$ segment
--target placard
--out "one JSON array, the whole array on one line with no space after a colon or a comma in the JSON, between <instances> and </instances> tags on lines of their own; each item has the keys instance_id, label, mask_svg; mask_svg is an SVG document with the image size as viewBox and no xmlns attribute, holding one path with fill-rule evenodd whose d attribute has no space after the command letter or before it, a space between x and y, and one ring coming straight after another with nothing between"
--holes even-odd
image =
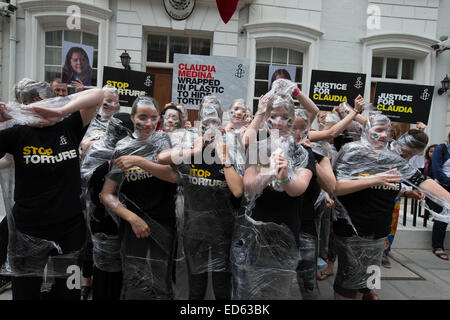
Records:
<instances>
[{"instance_id":1,"label":"placard","mask_svg":"<svg viewBox=\"0 0 450 320\"><path fill-rule=\"evenodd\" d=\"M343 102L347 102L353 107L355 98L359 95L363 96L365 87L366 75L359 73L353 73L317 70L312 70L309 96L321 110L329 111Z\"/></svg>"},{"instance_id":2,"label":"placard","mask_svg":"<svg viewBox=\"0 0 450 320\"><path fill-rule=\"evenodd\" d=\"M115 87L118 89L120 105L122 106L131 107L137 96L144 95L153 96L154 85L155 79L155 75L150 73L129 70L104 66L103 72L103 85L110 85Z\"/></svg>"},{"instance_id":3,"label":"placard","mask_svg":"<svg viewBox=\"0 0 450 320\"><path fill-rule=\"evenodd\" d=\"M249 70L249 59L225 57L194 55L178 54L174 54L173 82L172 89L172 101L175 103L182 103L189 109L193 109L198 110L203 97L207 95L213 95L218 97L222 104L223 111L227 111L232 101L239 98L247 99L247 93Z\"/></svg>"},{"instance_id":4,"label":"placard","mask_svg":"<svg viewBox=\"0 0 450 320\"><path fill-rule=\"evenodd\" d=\"M384 82L377 82L374 99L374 106L393 121L398 122L411 123L422 122L427 124L431 107L433 94L434 90L434 86L417 85L411 84Z\"/></svg>"}]
</instances>

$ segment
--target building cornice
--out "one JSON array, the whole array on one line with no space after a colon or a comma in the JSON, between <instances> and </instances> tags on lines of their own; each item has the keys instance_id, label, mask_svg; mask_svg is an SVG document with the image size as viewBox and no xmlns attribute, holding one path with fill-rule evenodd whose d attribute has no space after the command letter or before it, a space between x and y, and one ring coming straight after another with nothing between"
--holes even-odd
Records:
<instances>
[{"instance_id":1,"label":"building cornice","mask_svg":"<svg viewBox=\"0 0 450 320\"><path fill-rule=\"evenodd\" d=\"M108 20L112 17L113 13L109 8L102 7L82 2L77 1L55 0L22 0L17 3L25 10L32 13L55 12L66 12L68 7L72 5L80 7L82 17L83 14L96 17L103 20Z\"/></svg>"}]
</instances>

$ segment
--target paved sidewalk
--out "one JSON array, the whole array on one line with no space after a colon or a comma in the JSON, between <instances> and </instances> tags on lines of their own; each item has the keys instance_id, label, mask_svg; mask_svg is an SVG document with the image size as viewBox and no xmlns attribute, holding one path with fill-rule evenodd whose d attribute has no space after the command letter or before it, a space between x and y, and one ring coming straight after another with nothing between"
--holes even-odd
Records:
<instances>
[{"instance_id":1,"label":"paved sidewalk","mask_svg":"<svg viewBox=\"0 0 450 320\"><path fill-rule=\"evenodd\" d=\"M430 250L406 249L392 249L389 257L393 268L387 269L381 266L381 289L375 291L381 300L450 300L450 262L438 258ZM319 288L321 291L320 300L329 300L333 299L333 291L332 287L334 279L334 275L323 281L319 281ZM335 273L337 268L335 264Z\"/></svg>"},{"instance_id":2,"label":"paved sidewalk","mask_svg":"<svg viewBox=\"0 0 450 320\"><path fill-rule=\"evenodd\" d=\"M390 254L392 269L387 269L381 266L381 289L375 290L381 300L450 300L450 262L439 259L429 250L407 249L393 249ZM332 276L323 281L319 281L320 296L320 300L333 300L333 287L334 276ZM11 290L9 289L0 295L0 300L11 300Z\"/></svg>"}]
</instances>

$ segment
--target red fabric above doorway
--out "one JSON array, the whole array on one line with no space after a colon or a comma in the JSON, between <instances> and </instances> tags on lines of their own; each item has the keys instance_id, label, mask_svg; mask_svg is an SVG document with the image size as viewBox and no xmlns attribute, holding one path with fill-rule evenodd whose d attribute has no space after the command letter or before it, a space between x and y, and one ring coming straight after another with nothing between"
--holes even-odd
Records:
<instances>
[{"instance_id":1,"label":"red fabric above doorway","mask_svg":"<svg viewBox=\"0 0 450 320\"><path fill-rule=\"evenodd\" d=\"M227 24L229 20L230 20L236 9L239 0L216 0L217 6L221 17L225 24Z\"/></svg>"}]
</instances>

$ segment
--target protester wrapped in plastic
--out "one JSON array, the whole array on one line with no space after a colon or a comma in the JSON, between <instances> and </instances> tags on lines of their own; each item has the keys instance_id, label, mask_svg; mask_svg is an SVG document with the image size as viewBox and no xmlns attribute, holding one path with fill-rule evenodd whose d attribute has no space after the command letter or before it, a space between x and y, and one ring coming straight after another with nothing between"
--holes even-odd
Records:
<instances>
[{"instance_id":1,"label":"protester wrapped in plastic","mask_svg":"<svg viewBox=\"0 0 450 320\"><path fill-rule=\"evenodd\" d=\"M270 136L266 139L261 139L257 142L250 142L247 152L247 166L246 175L256 169L256 179L245 185L245 204L243 212L236 220L234 229L231 256L233 267L233 290L232 299L294 299L294 294L290 289L292 283L296 281L296 270L299 260L298 240L292 226L277 219L287 213L279 211L284 209L273 207L282 204L275 200L271 201L271 197L289 197L277 177L278 170L277 159L279 155L288 161L288 176L292 179L303 176L305 168L309 161L308 153L301 145L294 141L292 133L292 126L295 115L293 102L289 95L277 94L277 79L269 93L261 99L260 103L267 103L266 116L267 126L270 130ZM255 216L262 206L267 206L267 210L273 212L272 221L256 219ZM299 200L293 196L291 202L290 213L294 219L298 218ZM294 87L291 83L281 88L289 88L286 92L291 92ZM310 176L308 180L304 186L305 190L309 182Z\"/></svg>"},{"instance_id":2,"label":"protester wrapped in plastic","mask_svg":"<svg viewBox=\"0 0 450 320\"><path fill-rule=\"evenodd\" d=\"M8 201L6 210L9 235L8 241L7 260L0 271L4 275L19 277L25 276L44 277L48 282L43 284L43 290L47 290L51 288L52 278L66 278L69 276L68 271L69 266L73 266L80 265L80 256L83 249L76 251L64 253L59 244L53 241L46 240L23 233L17 230L12 208L14 202L10 197L12 193L12 171L11 167L7 173L7 179L2 179L2 188ZM16 99L19 103L12 102L7 105L7 109L4 114L12 118L4 122L0 123L0 130L6 129L15 125L22 124L33 126L41 126L44 120L41 116L32 109L32 107L61 108L70 102L76 95L64 97L54 97L55 95L49 84L45 82L38 82L28 79L23 79L16 85L15 90Z\"/></svg>"},{"instance_id":3,"label":"protester wrapped in plastic","mask_svg":"<svg viewBox=\"0 0 450 320\"><path fill-rule=\"evenodd\" d=\"M107 129L108 124L113 115L119 112L120 108L118 92L116 88L108 85L107 85L102 88L105 96L103 102L103 103L96 116L91 121L88 127L81 143L81 148L84 153L94 141L99 139L103 137Z\"/></svg>"},{"instance_id":4,"label":"protester wrapped in plastic","mask_svg":"<svg viewBox=\"0 0 450 320\"><path fill-rule=\"evenodd\" d=\"M402 181L409 181L416 186L424 179L422 175L398 154L389 150L388 141L390 125L390 120L385 116L375 112L368 118L360 141L346 144L341 149L334 167L337 181L371 178L375 175L388 176L399 173ZM353 228L354 235L348 237L336 236L336 249L339 259L338 272L335 284L347 289L360 289L367 288L367 280L370 275L367 268L371 265L379 265L385 241L385 237L376 238L359 235L346 209L338 199L335 206L336 219L342 219ZM396 191L400 191L400 185L378 185L373 188Z\"/></svg>"},{"instance_id":5,"label":"protester wrapped in plastic","mask_svg":"<svg viewBox=\"0 0 450 320\"><path fill-rule=\"evenodd\" d=\"M111 211L121 205L142 219L150 227L150 235L146 237L137 237L132 225L120 218L121 253L123 278L121 299L131 300L154 299L172 299L173 295L171 282L173 257L176 233L175 226L175 193L176 185L158 179L139 167L133 166L123 171L114 162L107 177L117 184L116 195L102 195L102 201ZM113 157L113 161L123 156L138 156L157 164L157 156L161 151L171 147L169 137L162 131L151 132L148 136L142 133L143 127L136 122L133 137L127 137L118 142ZM156 102L152 99L144 97L136 101L137 110L143 106L148 106L157 110ZM148 202L157 195L150 196L148 187L157 188L164 188L165 192L158 195L157 203ZM148 212L138 204L160 209L164 208L164 212L158 211ZM152 123L152 130L156 129L157 117L155 111L155 119L149 118ZM147 124L147 119L143 120Z\"/></svg>"},{"instance_id":6,"label":"protester wrapped in plastic","mask_svg":"<svg viewBox=\"0 0 450 320\"><path fill-rule=\"evenodd\" d=\"M233 145L232 140L224 140L229 136L221 136L222 109L219 100L213 96L205 96L202 102L199 117L204 140L205 140L203 156L209 151L210 164L206 164L207 160L205 156L198 163L194 160L192 165L186 164L177 167L180 177L184 195L183 235L184 249L187 260L187 265L190 274L202 274L210 272L230 272L229 252L234 215L234 209L237 205L232 203L233 197L225 181L218 179L214 170L219 170L221 166L217 160L214 148L216 141L225 141ZM231 163L235 165L235 159L231 156ZM229 151L234 148L229 146ZM212 255L209 259L210 251Z\"/></svg>"},{"instance_id":7,"label":"protester wrapped in plastic","mask_svg":"<svg viewBox=\"0 0 450 320\"><path fill-rule=\"evenodd\" d=\"M214 295L216 299L230 299L231 287L231 280L229 255L234 215L239 208L242 192L242 177L239 175L235 157L230 153L232 141L228 141L222 126L222 110L220 101L215 96L205 96L201 102L199 115L200 123L199 131L201 135L194 141L193 145L181 149L177 147L166 151L159 156L160 163L170 163L175 164L180 177L179 182L183 188L184 200L184 207L182 218L177 224L182 226L182 240L185 260L179 260L177 266L177 276L182 271L188 275L189 291L189 299L204 299L208 281L208 274L211 273ZM177 285L182 284L177 280Z\"/></svg>"},{"instance_id":8,"label":"protester wrapped in plastic","mask_svg":"<svg viewBox=\"0 0 450 320\"><path fill-rule=\"evenodd\" d=\"M102 271L111 272L121 272L120 243L119 235L114 232L116 228L112 228L105 219L106 209L99 201L98 195L100 191L96 186L96 177L93 182L91 178L96 176L96 170L111 159L116 145L119 140L130 133L129 128L125 127L123 122L114 116L108 123L105 135L95 142L91 146L87 151L81 165L82 189L82 198L86 206L86 211L85 215L91 235L93 246L93 260L96 267ZM102 224L101 230L104 227L109 230L113 230L113 234L105 233L107 231L98 232L97 224ZM102 225L107 223L107 226Z\"/></svg>"},{"instance_id":9,"label":"protester wrapped in plastic","mask_svg":"<svg viewBox=\"0 0 450 320\"><path fill-rule=\"evenodd\" d=\"M42 126L43 118L33 110L33 107L60 108L67 104L79 94L74 94L64 97L55 97L55 93L47 82L38 82L28 79L23 79L15 86L15 94L17 101L11 101L7 103L7 108L4 113L4 115L12 119L0 123L0 130L8 129L16 125Z\"/></svg>"}]
</instances>

